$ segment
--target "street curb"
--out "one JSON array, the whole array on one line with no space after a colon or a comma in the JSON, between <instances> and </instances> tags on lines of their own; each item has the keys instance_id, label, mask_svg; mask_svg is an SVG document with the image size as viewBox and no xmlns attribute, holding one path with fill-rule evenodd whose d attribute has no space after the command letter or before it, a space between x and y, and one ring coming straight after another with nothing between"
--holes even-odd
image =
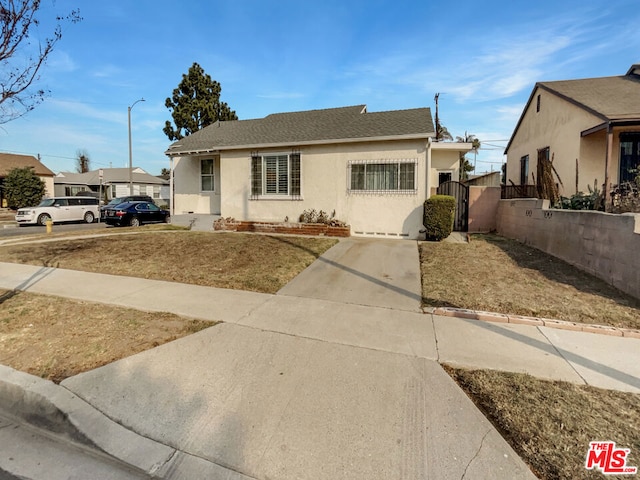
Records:
<instances>
[{"instance_id":1,"label":"street curb","mask_svg":"<svg viewBox=\"0 0 640 480\"><path fill-rule=\"evenodd\" d=\"M449 307L428 308L424 307L422 312L437 315L491 322L496 323L505 323L536 326L544 326L557 329L592 333L605 335L640 339L640 330L636 329L621 328L603 325L591 324L584 324L573 322L552 319L506 314Z\"/></svg>"},{"instance_id":2,"label":"street curb","mask_svg":"<svg viewBox=\"0 0 640 480\"><path fill-rule=\"evenodd\" d=\"M251 480L251 478L210 461L179 450L138 434L119 424L67 389L48 380L22 372L0 364L0 410L16 418L43 430L62 440L94 450L98 454L106 455L127 466L148 474L153 478L169 480L185 478L224 478L228 480Z\"/></svg>"},{"instance_id":3,"label":"street curb","mask_svg":"<svg viewBox=\"0 0 640 480\"><path fill-rule=\"evenodd\" d=\"M4 410L34 426L44 429L72 443L79 443L103 452L116 459L149 474L153 474L170 460L177 450L137 434L113 421L86 402L66 389L48 380L18 371L0 364L0 405Z\"/></svg>"}]
</instances>

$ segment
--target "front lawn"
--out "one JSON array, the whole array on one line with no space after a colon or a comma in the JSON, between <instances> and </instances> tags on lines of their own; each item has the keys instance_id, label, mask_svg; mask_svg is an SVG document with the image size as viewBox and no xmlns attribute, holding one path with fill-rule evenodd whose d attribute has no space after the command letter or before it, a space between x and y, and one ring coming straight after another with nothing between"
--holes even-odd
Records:
<instances>
[{"instance_id":1,"label":"front lawn","mask_svg":"<svg viewBox=\"0 0 640 480\"><path fill-rule=\"evenodd\" d=\"M420 242L423 305L433 307L452 307L563 320L584 323L610 325L618 327L640 328L640 301L621 292L605 282L541 251L512 240L495 235L472 235L471 241L467 244Z\"/></svg>"}]
</instances>

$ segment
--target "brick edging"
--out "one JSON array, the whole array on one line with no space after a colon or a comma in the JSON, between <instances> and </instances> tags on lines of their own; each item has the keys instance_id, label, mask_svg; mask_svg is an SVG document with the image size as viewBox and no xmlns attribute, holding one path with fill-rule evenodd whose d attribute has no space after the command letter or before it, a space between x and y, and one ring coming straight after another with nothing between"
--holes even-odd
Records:
<instances>
[{"instance_id":1,"label":"brick edging","mask_svg":"<svg viewBox=\"0 0 640 480\"><path fill-rule=\"evenodd\" d=\"M446 316L492 322L497 323L507 323L534 326L543 326L566 330L577 331L622 337L635 338L640 339L640 330L636 329L622 328L603 325L591 324L584 324L573 322L551 319L508 314L504 314L466 309L447 307L437 307L435 308L423 308L424 312L442 316Z\"/></svg>"}]
</instances>

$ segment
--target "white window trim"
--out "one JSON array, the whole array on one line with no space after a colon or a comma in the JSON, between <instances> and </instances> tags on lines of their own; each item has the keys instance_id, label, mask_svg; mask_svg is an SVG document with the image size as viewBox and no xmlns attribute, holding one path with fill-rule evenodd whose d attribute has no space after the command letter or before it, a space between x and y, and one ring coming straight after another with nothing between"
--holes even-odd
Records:
<instances>
[{"instance_id":1,"label":"white window trim","mask_svg":"<svg viewBox=\"0 0 640 480\"><path fill-rule=\"evenodd\" d=\"M199 178L199 192L209 194L216 193L215 177L216 177L215 173L216 165L216 157L200 157L199 160L199 167L200 171ZM204 175L210 176L212 179L212 190L202 190L202 180ZM212 174L203 174L202 169L202 162L205 160L212 160Z\"/></svg>"},{"instance_id":2,"label":"white window trim","mask_svg":"<svg viewBox=\"0 0 640 480\"><path fill-rule=\"evenodd\" d=\"M386 195L417 195L418 191L418 174L419 166L417 158L406 158L402 159L377 159L355 160L350 160L348 163L347 174L347 192L351 195L369 195L373 194ZM352 171L352 166L355 165L363 165L372 164L414 164L414 170L413 189L351 189ZM400 177L398 175L398 182L400 181Z\"/></svg>"},{"instance_id":3,"label":"white window trim","mask_svg":"<svg viewBox=\"0 0 640 480\"><path fill-rule=\"evenodd\" d=\"M252 200L273 200L278 201L282 200L291 201L292 199L299 200L304 200L303 195L302 162L300 158L299 170L300 194L292 194L292 182L291 159L292 152L269 152L259 154L261 165L261 193L256 196L252 195ZM268 157L278 157L281 156L287 156L287 193L263 193L267 190L266 181L266 174L267 176L265 158Z\"/></svg>"}]
</instances>

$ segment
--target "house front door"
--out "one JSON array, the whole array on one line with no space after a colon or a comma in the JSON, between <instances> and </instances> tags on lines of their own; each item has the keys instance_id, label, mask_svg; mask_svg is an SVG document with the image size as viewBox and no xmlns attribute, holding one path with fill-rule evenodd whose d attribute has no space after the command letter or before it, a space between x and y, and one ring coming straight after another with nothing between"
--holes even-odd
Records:
<instances>
[{"instance_id":1,"label":"house front door","mask_svg":"<svg viewBox=\"0 0 640 480\"><path fill-rule=\"evenodd\" d=\"M640 175L640 133L620 133L620 162L619 183L628 182L633 182L638 175Z\"/></svg>"}]
</instances>

